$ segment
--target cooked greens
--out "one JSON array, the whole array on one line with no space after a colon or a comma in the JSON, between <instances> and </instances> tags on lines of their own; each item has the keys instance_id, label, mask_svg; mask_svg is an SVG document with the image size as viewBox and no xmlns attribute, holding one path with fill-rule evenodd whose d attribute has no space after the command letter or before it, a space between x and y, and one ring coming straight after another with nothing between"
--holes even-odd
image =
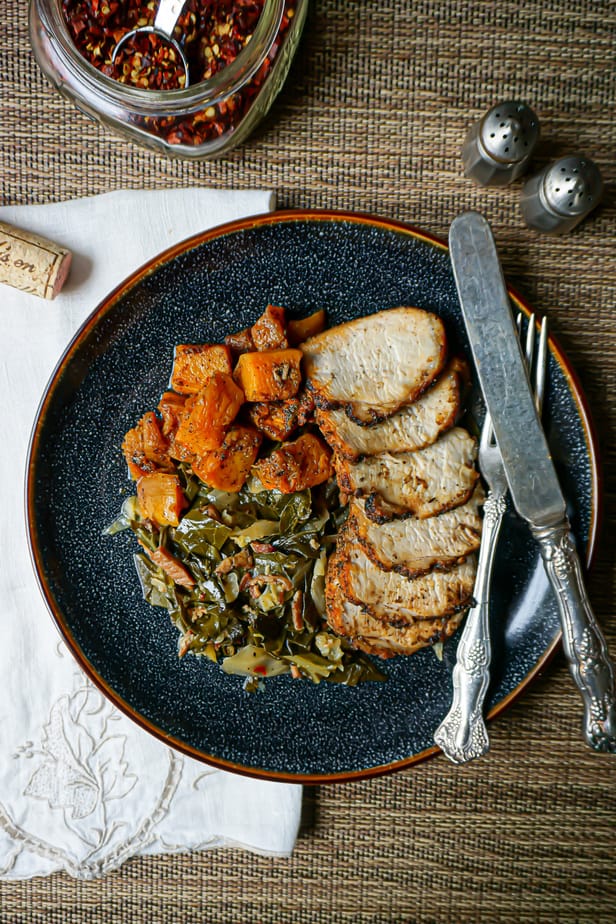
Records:
<instances>
[{"instance_id":1,"label":"cooked greens","mask_svg":"<svg viewBox=\"0 0 616 924\"><path fill-rule=\"evenodd\" d=\"M323 680L354 685L362 681L385 679L370 659L353 649L349 642L334 635L326 624L324 588L326 558L346 512L340 506L335 480L291 494L265 489L254 476L235 494L213 489L196 479L186 465L177 467L189 505L178 525L161 527L141 516L135 497L127 498L119 516L106 531L110 536L130 528L143 549L133 556L146 602L166 609L179 631L179 656L191 653L219 662L224 672L244 676L246 690L260 689L262 679L289 672L319 682ZM188 574L180 584L171 577L178 565Z\"/></svg>"}]
</instances>

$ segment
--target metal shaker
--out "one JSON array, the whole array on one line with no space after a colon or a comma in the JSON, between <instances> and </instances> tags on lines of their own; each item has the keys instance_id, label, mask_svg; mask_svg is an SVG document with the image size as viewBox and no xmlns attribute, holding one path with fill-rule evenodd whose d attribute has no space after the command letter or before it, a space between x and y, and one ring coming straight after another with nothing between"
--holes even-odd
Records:
<instances>
[{"instance_id":1,"label":"metal shaker","mask_svg":"<svg viewBox=\"0 0 616 924\"><path fill-rule=\"evenodd\" d=\"M528 179L521 192L521 209L526 224L530 227L547 233L564 234L579 224L600 201L603 193L603 181L598 167L591 159L581 154L573 154L562 158L547 166L544 170Z\"/></svg>"},{"instance_id":2,"label":"metal shaker","mask_svg":"<svg viewBox=\"0 0 616 924\"><path fill-rule=\"evenodd\" d=\"M485 186L506 186L510 184L526 170L539 137L539 120L531 108L525 102L510 100L494 106L477 122L469 130L462 149L462 157L465 175Z\"/></svg>"}]
</instances>

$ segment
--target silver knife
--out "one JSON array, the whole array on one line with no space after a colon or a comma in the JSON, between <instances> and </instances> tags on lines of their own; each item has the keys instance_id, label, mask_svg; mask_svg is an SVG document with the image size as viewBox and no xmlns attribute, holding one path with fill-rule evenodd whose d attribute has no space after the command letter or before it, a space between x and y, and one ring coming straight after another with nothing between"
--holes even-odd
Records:
<instances>
[{"instance_id":1,"label":"silver knife","mask_svg":"<svg viewBox=\"0 0 616 924\"><path fill-rule=\"evenodd\" d=\"M482 391L502 456L511 495L517 512L529 523L532 534L538 542L546 571L557 598L563 637L563 646L570 670L584 702L584 737L591 748L600 751L616 753L616 694L613 665L610 660L605 639L593 613L584 586L581 568L568 521L565 502L548 446L536 409L493 236L488 221L476 212L465 212L452 222L449 235L450 255L463 316Z\"/></svg>"}]
</instances>

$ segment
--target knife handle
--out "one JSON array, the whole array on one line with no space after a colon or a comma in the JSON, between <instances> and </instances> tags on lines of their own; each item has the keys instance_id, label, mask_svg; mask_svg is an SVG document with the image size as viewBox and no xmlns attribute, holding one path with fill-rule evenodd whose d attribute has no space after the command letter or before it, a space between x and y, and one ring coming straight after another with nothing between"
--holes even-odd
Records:
<instances>
[{"instance_id":1,"label":"knife handle","mask_svg":"<svg viewBox=\"0 0 616 924\"><path fill-rule=\"evenodd\" d=\"M588 746L598 751L616 753L616 695L613 664L610 659L605 639L592 610L585 588L579 559L567 518L556 527L533 528L532 532L539 543L545 568L557 598L563 635L563 646L572 676L582 696L584 707L583 733Z\"/></svg>"},{"instance_id":2,"label":"knife handle","mask_svg":"<svg viewBox=\"0 0 616 924\"><path fill-rule=\"evenodd\" d=\"M490 679L491 647L489 617L490 584L497 541L506 507L505 492L490 492L484 505L483 531L474 590L475 603L468 613L457 651L457 661L452 673L453 693L452 704L447 715L435 732L434 740L453 763L460 764L482 756L489 750L489 740L483 716L483 706Z\"/></svg>"}]
</instances>

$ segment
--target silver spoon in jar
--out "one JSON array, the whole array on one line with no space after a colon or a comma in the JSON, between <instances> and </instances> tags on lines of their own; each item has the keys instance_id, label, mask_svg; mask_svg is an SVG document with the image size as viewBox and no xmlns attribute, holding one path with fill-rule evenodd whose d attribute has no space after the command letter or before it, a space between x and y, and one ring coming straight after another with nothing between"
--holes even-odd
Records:
<instances>
[{"instance_id":1,"label":"silver spoon in jar","mask_svg":"<svg viewBox=\"0 0 616 924\"><path fill-rule=\"evenodd\" d=\"M182 46L173 36L174 30L187 0L161 0L154 21L153 25L139 26L123 35L116 45L112 54L112 64L115 64L118 55L123 46L135 37L140 35L153 34L158 36L173 47L178 56L185 75L185 87L189 86L189 65Z\"/></svg>"}]
</instances>

